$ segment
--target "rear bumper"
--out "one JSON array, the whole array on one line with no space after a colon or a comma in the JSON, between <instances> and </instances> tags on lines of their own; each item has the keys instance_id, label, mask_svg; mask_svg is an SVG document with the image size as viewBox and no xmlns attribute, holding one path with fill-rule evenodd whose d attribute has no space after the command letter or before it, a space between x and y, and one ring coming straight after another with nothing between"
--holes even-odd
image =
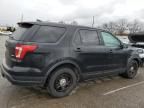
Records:
<instances>
[{"instance_id":1,"label":"rear bumper","mask_svg":"<svg viewBox=\"0 0 144 108\"><path fill-rule=\"evenodd\" d=\"M17 70L10 68L5 64L5 62L3 62L3 64L1 66L1 72L2 76L8 80L10 82L15 85L26 86L43 86L44 84L44 78L46 77L42 76L38 76L37 73L33 72L33 74L29 75L29 71L28 73L26 69L25 73L24 70L22 69L23 71L21 72L17 72ZM19 69L20 71L20 66ZM17 73L19 74L16 74Z\"/></svg>"}]
</instances>

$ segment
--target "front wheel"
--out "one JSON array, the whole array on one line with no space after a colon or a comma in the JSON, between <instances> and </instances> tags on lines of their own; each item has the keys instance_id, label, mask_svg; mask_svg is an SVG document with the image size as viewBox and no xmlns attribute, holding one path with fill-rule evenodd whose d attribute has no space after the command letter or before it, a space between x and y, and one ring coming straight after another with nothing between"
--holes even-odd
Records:
<instances>
[{"instance_id":1,"label":"front wheel","mask_svg":"<svg viewBox=\"0 0 144 108\"><path fill-rule=\"evenodd\" d=\"M137 61L133 60L130 62L128 63L130 64L128 64L126 72L123 74L121 75L127 78L132 79L136 76L138 71L138 66L139 68Z\"/></svg>"},{"instance_id":2,"label":"front wheel","mask_svg":"<svg viewBox=\"0 0 144 108\"><path fill-rule=\"evenodd\" d=\"M63 67L64 68L60 68L53 72L49 78L48 84L47 85L47 89L50 95L54 97L63 97L69 95L74 88L76 87L77 83L77 78L76 74L71 68Z\"/></svg>"}]
</instances>

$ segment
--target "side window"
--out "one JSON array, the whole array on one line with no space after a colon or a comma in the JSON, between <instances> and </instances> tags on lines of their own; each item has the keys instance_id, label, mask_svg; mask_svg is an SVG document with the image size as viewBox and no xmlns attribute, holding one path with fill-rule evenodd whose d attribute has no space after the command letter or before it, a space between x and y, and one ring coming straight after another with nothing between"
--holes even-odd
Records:
<instances>
[{"instance_id":1,"label":"side window","mask_svg":"<svg viewBox=\"0 0 144 108\"><path fill-rule=\"evenodd\" d=\"M35 35L32 40L32 41L36 42L47 43L54 43L58 41L65 32L65 28L58 27L48 26L41 26L40 28Z\"/></svg>"},{"instance_id":2,"label":"side window","mask_svg":"<svg viewBox=\"0 0 144 108\"><path fill-rule=\"evenodd\" d=\"M101 35L103 39L105 46L112 47L119 47L120 45L120 41L117 40L114 36L109 33L105 32L101 32Z\"/></svg>"},{"instance_id":3,"label":"side window","mask_svg":"<svg viewBox=\"0 0 144 108\"><path fill-rule=\"evenodd\" d=\"M87 44L92 45L98 45L99 44L99 40L97 32L94 30L81 30L79 31L81 38L81 40L82 44L86 44L87 46Z\"/></svg>"}]
</instances>

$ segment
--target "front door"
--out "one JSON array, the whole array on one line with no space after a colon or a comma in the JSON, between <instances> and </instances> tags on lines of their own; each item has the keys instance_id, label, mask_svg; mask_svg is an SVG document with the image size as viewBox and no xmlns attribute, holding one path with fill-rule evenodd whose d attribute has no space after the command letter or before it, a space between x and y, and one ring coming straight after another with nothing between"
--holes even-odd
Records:
<instances>
[{"instance_id":1,"label":"front door","mask_svg":"<svg viewBox=\"0 0 144 108\"><path fill-rule=\"evenodd\" d=\"M108 50L109 48L109 52L107 53L108 61L106 61L107 65L107 69L110 70L118 70L124 68L126 64L127 56L127 50L125 50L125 49L121 47L121 43L120 40L119 40L114 36L110 33L103 31L100 33L104 43L104 45Z\"/></svg>"}]
</instances>

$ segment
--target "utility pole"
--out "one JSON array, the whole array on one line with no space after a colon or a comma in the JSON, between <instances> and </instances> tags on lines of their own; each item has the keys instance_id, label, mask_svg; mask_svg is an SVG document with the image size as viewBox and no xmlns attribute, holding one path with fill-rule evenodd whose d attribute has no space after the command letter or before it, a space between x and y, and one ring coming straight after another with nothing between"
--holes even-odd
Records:
<instances>
[{"instance_id":1,"label":"utility pole","mask_svg":"<svg viewBox=\"0 0 144 108\"><path fill-rule=\"evenodd\" d=\"M23 12L21 15L21 22L23 22Z\"/></svg>"},{"instance_id":2,"label":"utility pole","mask_svg":"<svg viewBox=\"0 0 144 108\"><path fill-rule=\"evenodd\" d=\"M94 27L95 19L95 17L93 15L92 22L92 27Z\"/></svg>"}]
</instances>

